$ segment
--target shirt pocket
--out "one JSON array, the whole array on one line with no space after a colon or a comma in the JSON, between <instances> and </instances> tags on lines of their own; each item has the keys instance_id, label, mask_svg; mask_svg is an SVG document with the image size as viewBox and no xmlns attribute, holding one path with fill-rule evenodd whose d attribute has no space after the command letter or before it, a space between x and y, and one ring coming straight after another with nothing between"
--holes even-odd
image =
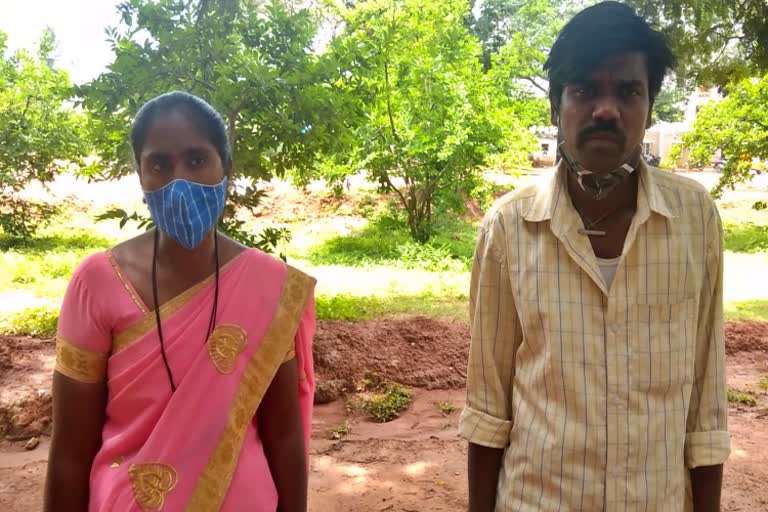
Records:
<instances>
[{"instance_id":1,"label":"shirt pocket","mask_svg":"<svg viewBox=\"0 0 768 512\"><path fill-rule=\"evenodd\" d=\"M642 392L666 397L671 393L678 393L693 382L695 346L696 306L694 299L683 299L678 302L659 301L652 303L637 303L632 310L630 339L631 355L630 380L634 389Z\"/></svg>"}]
</instances>

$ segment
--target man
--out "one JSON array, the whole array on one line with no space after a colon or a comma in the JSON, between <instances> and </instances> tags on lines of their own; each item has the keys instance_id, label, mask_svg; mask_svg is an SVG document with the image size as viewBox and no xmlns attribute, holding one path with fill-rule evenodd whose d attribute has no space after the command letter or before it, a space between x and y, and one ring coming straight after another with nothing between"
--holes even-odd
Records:
<instances>
[{"instance_id":1,"label":"man","mask_svg":"<svg viewBox=\"0 0 768 512\"><path fill-rule=\"evenodd\" d=\"M729 453L722 308L722 229L716 208L707 191L697 183L648 166L640 157L644 131L650 123L653 102L674 59L663 37L628 7L617 2L604 2L580 12L561 31L545 66L549 74L552 121L559 127L561 160L555 174L546 181L508 194L486 215L479 233L470 292L472 343L469 365L467 406L460 421L460 431L468 441L470 512L513 511L593 511L702 512L719 510L722 466Z\"/></svg>"}]
</instances>

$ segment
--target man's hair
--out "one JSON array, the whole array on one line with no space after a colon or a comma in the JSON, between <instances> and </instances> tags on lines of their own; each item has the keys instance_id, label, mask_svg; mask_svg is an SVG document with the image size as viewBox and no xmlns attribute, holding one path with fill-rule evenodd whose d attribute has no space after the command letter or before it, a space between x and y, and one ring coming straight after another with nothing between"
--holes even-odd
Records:
<instances>
[{"instance_id":1,"label":"man's hair","mask_svg":"<svg viewBox=\"0 0 768 512\"><path fill-rule=\"evenodd\" d=\"M559 110L562 94L566 84L584 79L611 55L623 52L639 52L644 54L648 73L649 98L652 105L660 90L667 71L675 67L675 58L664 35L650 26L646 20L636 14L631 7L615 1L606 1L580 11L561 31L552 48L544 68L548 72L550 101L554 110Z\"/></svg>"}]
</instances>

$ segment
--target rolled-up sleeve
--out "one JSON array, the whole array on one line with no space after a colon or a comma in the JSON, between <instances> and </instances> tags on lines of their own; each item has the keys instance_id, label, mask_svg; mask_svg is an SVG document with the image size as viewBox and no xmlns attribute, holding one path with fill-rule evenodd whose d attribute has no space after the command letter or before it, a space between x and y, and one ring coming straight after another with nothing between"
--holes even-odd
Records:
<instances>
[{"instance_id":1,"label":"rolled-up sleeve","mask_svg":"<svg viewBox=\"0 0 768 512\"><path fill-rule=\"evenodd\" d=\"M701 296L697 332L695 362L695 374L688 414L685 447L685 463L688 468L719 465L726 461L730 452L730 439L727 428L727 419L728 411L723 311L723 263L722 230L720 219L713 205L712 213L708 223L708 237L710 241L708 245L706 269L706 275Z\"/></svg>"},{"instance_id":2,"label":"rolled-up sleeve","mask_svg":"<svg viewBox=\"0 0 768 512\"><path fill-rule=\"evenodd\" d=\"M512 403L512 393L516 350L520 343L522 335L514 302L506 258L506 239L502 218L499 212L490 212L481 226L473 263L470 292L471 344L467 376L467 402L459 423L459 433L471 443L492 448L504 448L509 444L510 432L513 424Z\"/></svg>"}]
</instances>

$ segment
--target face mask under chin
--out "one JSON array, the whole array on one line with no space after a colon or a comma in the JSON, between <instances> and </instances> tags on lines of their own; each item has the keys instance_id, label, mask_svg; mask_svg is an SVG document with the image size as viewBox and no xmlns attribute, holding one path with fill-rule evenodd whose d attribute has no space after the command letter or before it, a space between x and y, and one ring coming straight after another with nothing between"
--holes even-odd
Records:
<instances>
[{"instance_id":1,"label":"face mask under chin","mask_svg":"<svg viewBox=\"0 0 768 512\"><path fill-rule=\"evenodd\" d=\"M599 200L603 199L629 176L637 169L628 163L624 163L618 167L606 173L595 173L584 168L579 162L572 158L564 146L566 142L561 142L558 147L559 152L569 170L575 177L581 189L595 199Z\"/></svg>"}]
</instances>

